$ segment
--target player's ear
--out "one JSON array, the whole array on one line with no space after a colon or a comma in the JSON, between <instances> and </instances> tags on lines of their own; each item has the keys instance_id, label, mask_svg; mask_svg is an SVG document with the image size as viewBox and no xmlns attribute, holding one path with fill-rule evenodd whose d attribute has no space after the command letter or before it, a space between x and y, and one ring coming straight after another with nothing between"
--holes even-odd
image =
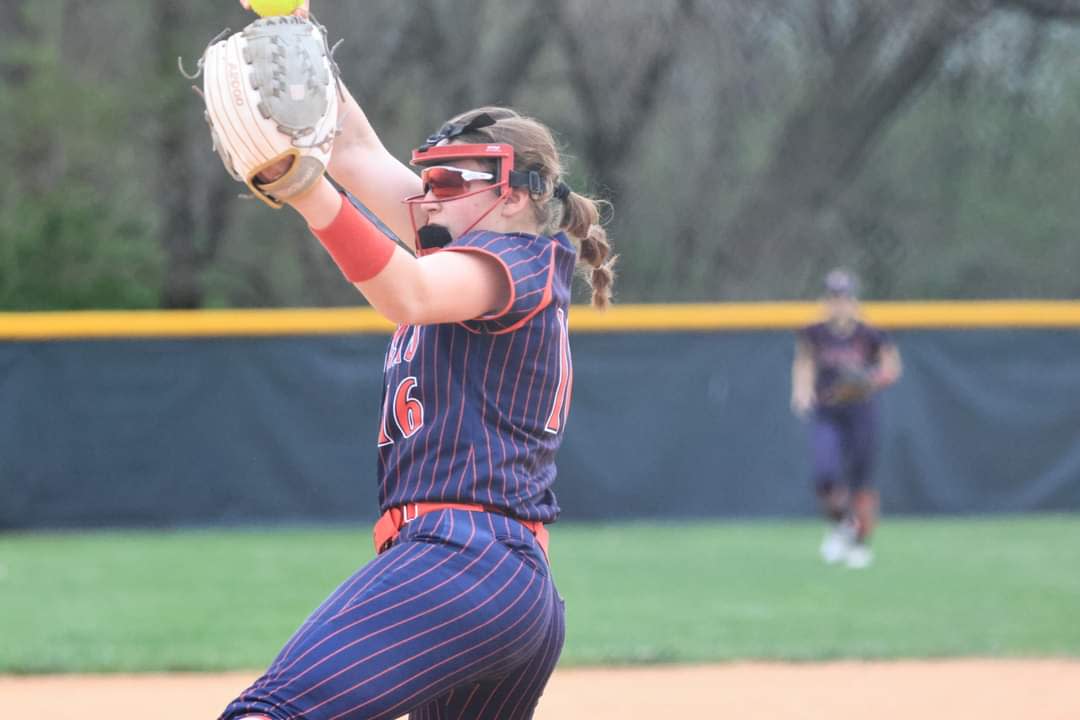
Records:
<instances>
[{"instance_id":1,"label":"player's ear","mask_svg":"<svg viewBox=\"0 0 1080 720\"><path fill-rule=\"evenodd\" d=\"M507 217L513 217L520 213L530 209L531 201L531 197L527 189L523 188L511 188L507 194L501 209L502 214Z\"/></svg>"}]
</instances>

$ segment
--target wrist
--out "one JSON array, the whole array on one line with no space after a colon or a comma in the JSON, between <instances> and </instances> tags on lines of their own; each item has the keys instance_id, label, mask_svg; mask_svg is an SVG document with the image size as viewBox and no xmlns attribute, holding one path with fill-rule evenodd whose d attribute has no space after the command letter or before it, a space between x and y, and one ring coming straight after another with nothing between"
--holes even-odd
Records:
<instances>
[{"instance_id":1,"label":"wrist","mask_svg":"<svg viewBox=\"0 0 1080 720\"><path fill-rule=\"evenodd\" d=\"M396 244L375 226L373 222L358 211L347 198L334 191L339 199L339 205L336 213L327 225L316 228L309 225L310 232L319 240L349 281L355 283L365 282L375 277L388 265L396 249Z\"/></svg>"},{"instance_id":2,"label":"wrist","mask_svg":"<svg viewBox=\"0 0 1080 720\"><path fill-rule=\"evenodd\" d=\"M344 199L328 179L324 177L305 193L288 201L289 205L303 216L309 227L324 227L330 225L337 216Z\"/></svg>"}]
</instances>

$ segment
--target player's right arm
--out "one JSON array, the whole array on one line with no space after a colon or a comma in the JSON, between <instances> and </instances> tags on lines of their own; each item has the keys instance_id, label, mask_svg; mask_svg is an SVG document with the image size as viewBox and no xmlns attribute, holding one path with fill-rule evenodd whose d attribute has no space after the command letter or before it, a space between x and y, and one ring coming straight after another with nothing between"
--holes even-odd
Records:
<instances>
[{"instance_id":1,"label":"player's right arm","mask_svg":"<svg viewBox=\"0 0 1080 720\"><path fill-rule=\"evenodd\" d=\"M308 192L287 201L306 221L345 275L380 314L398 325L419 325L460 322L489 315L507 306L513 298L509 273L503 263L485 253L471 252L441 252L418 258L396 244L359 212L323 177ZM516 189L506 205L516 205L518 213L524 213L531 200L526 190Z\"/></svg>"},{"instance_id":2,"label":"player's right arm","mask_svg":"<svg viewBox=\"0 0 1080 720\"><path fill-rule=\"evenodd\" d=\"M359 200L377 216L400 238L410 246L414 245L413 228L409 215L413 208L401 202L406 197L420 194L423 188L419 176L387 150L372 127L365 113L347 89L342 86L344 94L341 134L335 141L328 169L329 174L345 189ZM417 217L417 226L423 223Z\"/></svg>"},{"instance_id":3,"label":"player's right arm","mask_svg":"<svg viewBox=\"0 0 1080 720\"><path fill-rule=\"evenodd\" d=\"M806 416L813 407L816 401L814 389L815 365L811 350L806 340L800 336L796 341L794 361L792 367L792 383L791 406L793 412L800 417Z\"/></svg>"}]
</instances>

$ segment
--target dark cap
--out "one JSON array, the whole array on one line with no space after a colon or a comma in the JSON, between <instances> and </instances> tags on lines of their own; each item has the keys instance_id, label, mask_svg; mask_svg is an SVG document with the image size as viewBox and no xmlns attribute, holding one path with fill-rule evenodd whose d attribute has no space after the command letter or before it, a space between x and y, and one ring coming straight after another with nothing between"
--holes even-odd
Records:
<instances>
[{"instance_id":1,"label":"dark cap","mask_svg":"<svg viewBox=\"0 0 1080 720\"><path fill-rule=\"evenodd\" d=\"M855 279L848 271L841 269L834 269L828 273L825 279L825 295L847 297L854 297L857 293L857 284Z\"/></svg>"}]
</instances>

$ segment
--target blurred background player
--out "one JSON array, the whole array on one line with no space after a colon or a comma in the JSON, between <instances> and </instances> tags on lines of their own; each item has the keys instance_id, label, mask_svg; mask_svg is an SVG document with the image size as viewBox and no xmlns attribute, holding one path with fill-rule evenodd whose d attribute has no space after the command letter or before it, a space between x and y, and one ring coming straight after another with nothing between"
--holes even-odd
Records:
<instances>
[{"instance_id":1,"label":"blurred background player","mask_svg":"<svg viewBox=\"0 0 1080 720\"><path fill-rule=\"evenodd\" d=\"M827 274L824 287L825 320L798 330L792 373L792 409L798 416L809 419L814 483L823 511L832 524L819 550L827 563L845 562L849 567L864 568L874 560L868 541L877 519L879 497L871 482L877 445L878 417L876 394L898 380L902 372L899 350L886 334L860 320L855 277L845 270L836 269Z\"/></svg>"}]
</instances>

